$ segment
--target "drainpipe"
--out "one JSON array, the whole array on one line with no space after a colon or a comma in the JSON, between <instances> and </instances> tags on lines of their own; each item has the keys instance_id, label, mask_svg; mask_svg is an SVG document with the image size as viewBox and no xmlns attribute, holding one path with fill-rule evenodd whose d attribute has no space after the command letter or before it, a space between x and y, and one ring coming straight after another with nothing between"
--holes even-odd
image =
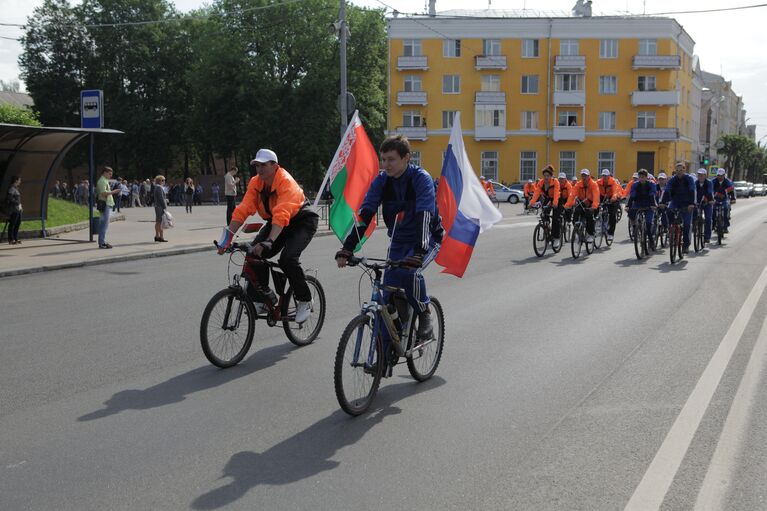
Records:
<instances>
[{"instance_id":1,"label":"drainpipe","mask_svg":"<svg viewBox=\"0 0 767 511\"><path fill-rule=\"evenodd\" d=\"M553 19L549 18L549 29L547 47L547 95L546 118L546 155L547 159L546 164L551 163L551 157L550 153L551 147L551 129L552 131L551 122L551 104L553 100L551 93L551 76L552 72L551 57L552 31Z\"/></svg>"}]
</instances>

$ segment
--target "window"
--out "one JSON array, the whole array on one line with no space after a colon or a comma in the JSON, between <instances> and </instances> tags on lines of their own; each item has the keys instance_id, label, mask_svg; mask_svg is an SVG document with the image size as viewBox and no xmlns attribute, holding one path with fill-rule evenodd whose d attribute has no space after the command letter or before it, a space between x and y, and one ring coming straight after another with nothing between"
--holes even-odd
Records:
<instances>
[{"instance_id":1,"label":"window","mask_svg":"<svg viewBox=\"0 0 767 511\"><path fill-rule=\"evenodd\" d=\"M599 94L606 95L617 94L617 77L613 76L600 76L599 85Z\"/></svg>"},{"instance_id":2,"label":"window","mask_svg":"<svg viewBox=\"0 0 767 511\"><path fill-rule=\"evenodd\" d=\"M501 55L501 44L500 40L494 39L485 39L483 43L483 49L484 55L490 56L494 56Z\"/></svg>"},{"instance_id":3,"label":"window","mask_svg":"<svg viewBox=\"0 0 767 511\"><path fill-rule=\"evenodd\" d=\"M657 39L641 39L639 45L639 55L657 55Z\"/></svg>"},{"instance_id":4,"label":"window","mask_svg":"<svg viewBox=\"0 0 767 511\"><path fill-rule=\"evenodd\" d=\"M523 39L522 44L522 57L527 58L534 58L539 57L539 39Z\"/></svg>"},{"instance_id":5,"label":"window","mask_svg":"<svg viewBox=\"0 0 767 511\"><path fill-rule=\"evenodd\" d=\"M477 105L475 108L475 127L506 127L505 114L505 108L499 108L499 106L493 105Z\"/></svg>"},{"instance_id":6,"label":"window","mask_svg":"<svg viewBox=\"0 0 767 511\"><path fill-rule=\"evenodd\" d=\"M655 112L641 111L637 113L637 128L655 128Z\"/></svg>"},{"instance_id":7,"label":"window","mask_svg":"<svg viewBox=\"0 0 767 511\"><path fill-rule=\"evenodd\" d=\"M562 127L573 126L577 126L577 115L575 111L560 111L558 114L558 126Z\"/></svg>"},{"instance_id":8,"label":"window","mask_svg":"<svg viewBox=\"0 0 767 511\"><path fill-rule=\"evenodd\" d=\"M538 129L538 112L534 111L525 111L521 113L521 125L522 129L529 130L533 130Z\"/></svg>"},{"instance_id":9,"label":"window","mask_svg":"<svg viewBox=\"0 0 767 511\"><path fill-rule=\"evenodd\" d=\"M425 125L424 120L421 116L420 111L416 110L411 111L403 111L403 127L422 127Z\"/></svg>"},{"instance_id":10,"label":"window","mask_svg":"<svg viewBox=\"0 0 767 511\"><path fill-rule=\"evenodd\" d=\"M599 130L616 130L616 112L599 112Z\"/></svg>"},{"instance_id":11,"label":"window","mask_svg":"<svg viewBox=\"0 0 767 511\"><path fill-rule=\"evenodd\" d=\"M537 166L537 153L534 151L522 151L520 154L520 181L526 181L531 179L535 179Z\"/></svg>"},{"instance_id":12,"label":"window","mask_svg":"<svg viewBox=\"0 0 767 511\"><path fill-rule=\"evenodd\" d=\"M490 92L496 92L501 90L500 85L500 76L492 74L493 75L481 75L481 91Z\"/></svg>"},{"instance_id":13,"label":"window","mask_svg":"<svg viewBox=\"0 0 767 511\"><path fill-rule=\"evenodd\" d=\"M606 169L610 170L611 174L615 174L615 152L598 152L598 163L597 167L600 173L602 169Z\"/></svg>"},{"instance_id":14,"label":"window","mask_svg":"<svg viewBox=\"0 0 767 511\"><path fill-rule=\"evenodd\" d=\"M521 92L524 94L538 94L538 75L522 75L522 88Z\"/></svg>"},{"instance_id":15,"label":"window","mask_svg":"<svg viewBox=\"0 0 767 511\"><path fill-rule=\"evenodd\" d=\"M410 163L418 167L422 166L421 165L421 152L419 151L411 151Z\"/></svg>"},{"instance_id":16,"label":"window","mask_svg":"<svg viewBox=\"0 0 767 511\"><path fill-rule=\"evenodd\" d=\"M404 56L418 56L422 55L421 40L417 39L405 39L404 42Z\"/></svg>"},{"instance_id":17,"label":"window","mask_svg":"<svg viewBox=\"0 0 767 511\"><path fill-rule=\"evenodd\" d=\"M560 42L560 55L579 55L579 41L576 39L562 39Z\"/></svg>"},{"instance_id":18,"label":"window","mask_svg":"<svg viewBox=\"0 0 767 511\"><path fill-rule=\"evenodd\" d=\"M442 129L448 129L453 127L454 118L457 111L442 111Z\"/></svg>"},{"instance_id":19,"label":"window","mask_svg":"<svg viewBox=\"0 0 767 511\"><path fill-rule=\"evenodd\" d=\"M611 59L617 58L618 54L618 40L614 39L601 39L600 42L600 58Z\"/></svg>"},{"instance_id":20,"label":"window","mask_svg":"<svg viewBox=\"0 0 767 511\"><path fill-rule=\"evenodd\" d=\"M404 92L415 92L422 91L422 80L421 76L417 75L406 75L404 81Z\"/></svg>"},{"instance_id":21,"label":"window","mask_svg":"<svg viewBox=\"0 0 767 511\"><path fill-rule=\"evenodd\" d=\"M560 154L559 164L559 168L560 172L564 172L570 179L575 178L576 174L576 151L561 151Z\"/></svg>"},{"instance_id":22,"label":"window","mask_svg":"<svg viewBox=\"0 0 767 511\"><path fill-rule=\"evenodd\" d=\"M498 152L494 151L483 151L481 154L481 175L485 176L489 180L497 181L498 177Z\"/></svg>"},{"instance_id":23,"label":"window","mask_svg":"<svg viewBox=\"0 0 767 511\"><path fill-rule=\"evenodd\" d=\"M446 94L456 94L460 93L460 75L443 75L443 88L442 92Z\"/></svg>"},{"instance_id":24,"label":"window","mask_svg":"<svg viewBox=\"0 0 767 511\"><path fill-rule=\"evenodd\" d=\"M443 41L443 57L460 57L461 53L461 42L462 41L458 40L447 39Z\"/></svg>"},{"instance_id":25,"label":"window","mask_svg":"<svg viewBox=\"0 0 767 511\"><path fill-rule=\"evenodd\" d=\"M656 76L638 76L638 91L656 91Z\"/></svg>"},{"instance_id":26,"label":"window","mask_svg":"<svg viewBox=\"0 0 767 511\"><path fill-rule=\"evenodd\" d=\"M558 91L583 91L583 74L555 74L555 89Z\"/></svg>"}]
</instances>

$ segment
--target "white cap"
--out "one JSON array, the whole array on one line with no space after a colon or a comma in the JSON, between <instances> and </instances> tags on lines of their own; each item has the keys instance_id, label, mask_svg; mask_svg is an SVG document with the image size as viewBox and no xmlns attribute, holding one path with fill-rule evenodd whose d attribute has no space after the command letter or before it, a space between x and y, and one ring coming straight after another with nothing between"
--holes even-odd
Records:
<instances>
[{"instance_id":1,"label":"white cap","mask_svg":"<svg viewBox=\"0 0 767 511\"><path fill-rule=\"evenodd\" d=\"M563 172L560 172L558 176L558 178L563 179L567 179L567 175Z\"/></svg>"},{"instance_id":2,"label":"white cap","mask_svg":"<svg viewBox=\"0 0 767 511\"><path fill-rule=\"evenodd\" d=\"M610 169L602 169L601 174L603 176L610 176L611 174L609 170Z\"/></svg>"},{"instance_id":3,"label":"white cap","mask_svg":"<svg viewBox=\"0 0 767 511\"><path fill-rule=\"evenodd\" d=\"M533 183L533 181L534 180L530 179L529 178L528 183Z\"/></svg>"},{"instance_id":4,"label":"white cap","mask_svg":"<svg viewBox=\"0 0 767 511\"><path fill-rule=\"evenodd\" d=\"M581 176L582 175L590 175L590 173L589 169L585 168L580 171Z\"/></svg>"},{"instance_id":5,"label":"white cap","mask_svg":"<svg viewBox=\"0 0 767 511\"><path fill-rule=\"evenodd\" d=\"M726 173L725 169L721 168L718 168L717 171L717 175L726 175Z\"/></svg>"},{"instance_id":6,"label":"white cap","mask_svg":"<svg viewBox=\"0 0 767 511\"><path fill-rule=\"evenodd\" d=\"M638 178L638 172L634 172L636 173L633 173L632 178L636 178L634 179Z\"/></svg>"},{"instance_id":7,"label":"white cap","mask_svg":"<svg viewBox=\"0 0 767 511\"><path fill-rule=\"evenodd\" d=\"M271 150L267 149L259 149L256 156L253 161L254 162L264 163L270 161L279 162L276 153Z\"/></svg>"},{"instance_id":8,"label":"white cap","mask_svg":"<svg viewBox=\"0 0 767 511\"><path fill-rule=\"evenodd\" d=\"M659 179L667 179L667 175L663 172L660 172L657 177Z\"/></svg>"},{"instance_id":9,"label":"white cap","mask_svg":"<svg viewBox=\"0 0 767 511\"><path fill-rule=\"evenodd\" d=\"M484 176L480 176L480 180L486 180L486 177Z\"/></svg>"},{"instance_id":10,"label":"white cap","mask_svg":"<svg viewBox=\"0 0 767 511\"><path fill-rule=\"evenodd\" d=\"M696 174L701 174L706 175L707 173L706 169L702 168L699 168L696 172L698 173Z\"/></svg>"}]
</instances>

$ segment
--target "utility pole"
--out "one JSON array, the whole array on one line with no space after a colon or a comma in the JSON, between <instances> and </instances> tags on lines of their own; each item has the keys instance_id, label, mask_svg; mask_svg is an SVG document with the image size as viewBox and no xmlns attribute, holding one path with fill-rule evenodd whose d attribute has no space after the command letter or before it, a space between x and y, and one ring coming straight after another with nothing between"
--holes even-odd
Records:
<instances>
[{"instance_id":1,"label":"utility pole","mask_svg":"<svg viewBox=\"0 0 767 511\"><path fill-rule=\"evenodd\" d=\"M345 0L340 0L340 7L338 33L340 40L340 91L339 102L341 118L340 129L341 138L345 133L348 121L347 82L347 38L346 13Z\"/></svg>"}]
</instances>

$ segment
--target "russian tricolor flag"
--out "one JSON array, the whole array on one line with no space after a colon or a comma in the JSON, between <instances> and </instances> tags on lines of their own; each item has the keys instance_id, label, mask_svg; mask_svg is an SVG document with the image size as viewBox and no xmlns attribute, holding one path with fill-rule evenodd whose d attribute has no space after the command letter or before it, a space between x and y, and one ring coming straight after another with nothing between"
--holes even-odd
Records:
<instances>
[{"instance_id":1,"label":"russian tricolor flag","mask_svg":"<svg viewBox=\"0 0 767 511\"><path fill-rule=\"evenodd\" d=\"M460 122L460 112L456 112L448 146L445 156L437 194L438 207L446 233L440 250L435 260L439 264L444 267L443 272L462 277L467 267L479 234L503 218L500 211L492 204L473 169L467 155L464 147Z\"/></svg>"}]
</instances>

